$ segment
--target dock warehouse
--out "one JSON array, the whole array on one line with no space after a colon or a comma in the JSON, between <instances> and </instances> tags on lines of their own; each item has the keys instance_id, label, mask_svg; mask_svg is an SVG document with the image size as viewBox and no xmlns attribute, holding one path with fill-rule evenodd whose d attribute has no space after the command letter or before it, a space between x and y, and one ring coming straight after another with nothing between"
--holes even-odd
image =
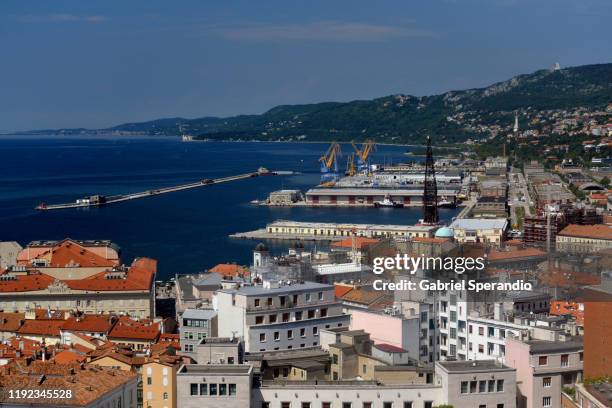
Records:
<instances>
[{"instance_id":1,"label":"dock warehouse","mask_svg":"<svg viewBox=\"0 0 612 408\"><path fill-rule=\"evenodd\" d=\"M339 188L314 187L306 192L306 201L308 205L352 206L373 206L374 202L381 201L387 196L395 202L418 206L422 204L423 191L422 187L414 188ZM460 189L445 186L438 188L438 197L443 197L450 201L454 200Z\"/></svg>"},{"instance_id":2,"label":"dock warehouse","mask_svg":"<svg viewBox=\"0 0 612 408\"><path fill-rule=\"evenodd\" d=\"M389 237L393 236L408 237L433 237L437 226L414 225L393 225L359 224L321 223L279 220L267 225L266 229L268 233L276 235L309 236L328 236L333 237L352 236L354 235L364 237Z\"/></svg>"}]
</instances>

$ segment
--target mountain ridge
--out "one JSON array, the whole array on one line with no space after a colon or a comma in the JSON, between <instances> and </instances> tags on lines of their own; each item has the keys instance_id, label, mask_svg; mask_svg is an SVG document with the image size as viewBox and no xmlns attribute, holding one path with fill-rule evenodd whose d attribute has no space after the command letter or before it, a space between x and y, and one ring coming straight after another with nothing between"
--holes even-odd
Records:
<instances>
[{"instance_id":1,"label":"mountain ridge","mask_svg":"<svg viewBox=\"0 0 612 408\"><path fill-rule=\"evenodd\" d=\"M462 112L484 118L490 122L511 122L514 110L558 110L582 107L591 108L604 106L612 102L612 63L603 63L549 70L539 70L529 74L521 74L485 87L450 91L435 95L417 97L412 95L398 94L371 99L363 99L346 102L328 102L275 106L261 114L214 117L208 116L190 119L180 117L156 119L151 121L127 123L103 129L87 130L91 132L107 132L134 133L152 135L178 135L182 132L191 134L201 139L226 140L248 140L313 141L331 140L346 141L373 138L381 142L398 143L422 142L428 134L440 135L443 142L462 142L469 138L483 137L452 117ZM84 129L61 129L54 132L63 134L84 133Z\"/></svg>"}]
</instances>

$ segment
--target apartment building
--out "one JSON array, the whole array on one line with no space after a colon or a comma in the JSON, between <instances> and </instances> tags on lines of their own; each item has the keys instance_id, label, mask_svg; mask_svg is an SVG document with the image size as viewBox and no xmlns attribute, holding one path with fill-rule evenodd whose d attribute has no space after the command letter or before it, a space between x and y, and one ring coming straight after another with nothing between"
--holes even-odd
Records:
<instances>
[{"instance_id":1,"label":"apartment building","mask_svg":"<svg viewBox=\"0 0 612 408\"><path fill-rule=\"evenodd\" d=\"M345 327L349 325L349 316L342 314L342 304L335 299L334 286L312 282L296 283L264 281L263 285L241 287L237 289L225 289L219 290L216 297L218 312L218 334L222 337L243 337L246 351L252 352L295 349L320 346L319 330L334 327Z\"/></svg>"},{"instance_id":2,"label":"apartment building","mask_svg":"<svg viewBox=\"0 0 612 408\"><path fill-rule=\"evenodd\" d=\"M177 371L177 407L182 408L220 408L251 407L251 390L253 378L253 369L252 365L225 364L227 365L184 365Z\"/></svg>"},{"instance_id":3,"label":"apartment building","mask_svg":"<svg viewBox=\"0 0 612 408\"><path fill-rule=\"evenodd\" d=\"M516 378L518 386L518 408L548 408L561 406L561 391L563 386L571 386L582 380L583 364L583 342L581 337L575 337L559 335L549 340L535 340L528 336L522 336L518 338L506 338L506 364L516 369Z\"/></svg>"},{"instance_id":4,"label":"apartment building","mask_svg":"<svg viewBox=\"0 0 612 408\"><path fill-rule=\"evenodd\" d=\"M195 359L197 346L203 339L217 336L217 312L210 309L187 309L182 314L180 318L180 343L183 353Z\"/></svg>"},{"instance_id":5,"label":"apartment building","mask_svg":"<svg viewBox=\"0 0 612 408\"><path fill-rule=\"evenodd\" d=\"M322 380L264 380L252 381L252 365L188 365L181 367L177 375L178 387L178 407L194 407L205 408L212 407L279 408L431 408L443 404L451 404L457 407L472 407L515 408L516 388L514 369L493 361L477 362L445 362L436 364L433 383L400 383L390 384L379 381L357 380L326 381ZM476 387L471 383L476 379Z\"/></svg>"},{"instance_id":6,"label":"apartment building","mask_svg":"<svg viewBox=\"0 0 612 408\"><path fill-rule=\"evenodd\" d=\"M436 375L442 385L442 394L445 398L445 402L450 405L456 407L501 408L516 408L516 370L493 360L484 361L448 361L436 362Z\"/></svg>"},{"instance_id":7,"label":"apartment building","mask_svg":"<svg viewBox=\"0 0 612 408\"><path fill-rule=\"evenodd\" d=\"M182 362L182 357L174 356L167 356L163 355L148 359L142 366L141 372L142 374L142 383L143 407L152 408L176 408L177 404L176 374Z\"/></svg>"}]
</instances>

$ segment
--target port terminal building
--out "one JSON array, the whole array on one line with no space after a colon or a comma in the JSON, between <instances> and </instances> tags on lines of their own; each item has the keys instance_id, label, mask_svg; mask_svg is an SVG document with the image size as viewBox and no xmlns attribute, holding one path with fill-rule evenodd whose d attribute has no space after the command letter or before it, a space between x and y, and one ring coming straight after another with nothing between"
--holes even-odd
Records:
<instances>
[{"instance_id":1,"label":"port terminal building","mask_svg":"<svg viewBox=\"0 0 612 408\"><path fill-rule=\"evenodd\" d=\"M397 188L379 187L327 187L319 186L306 191L305 196L307 205L314 206L374 206L374 202L380 202L386 197L397 203L403 204L405 206L422 206L423 188L419 186L412 187L408 186L402 186ZM440 185L438 188L438 196L440 200L445 199L451 202L456 202L456 197L460 191L460 185Z\"/></svg>"},{"instance_id":2,"label":"port terminal building","mask_svg":"<svg viewBox=\"0 0 612 408\"><path fill-rule=\"evenodd\" d=\"M316 236L335 237L350 237L354 236L361 237L401 237L412 238L417 237L432 238L438 226L422 225L399 225L336 223L326 223L306 222L279 220L266 225L266 229L269 234L276 236L282 235L310 237Z\"/></svg>"}]
</instances>

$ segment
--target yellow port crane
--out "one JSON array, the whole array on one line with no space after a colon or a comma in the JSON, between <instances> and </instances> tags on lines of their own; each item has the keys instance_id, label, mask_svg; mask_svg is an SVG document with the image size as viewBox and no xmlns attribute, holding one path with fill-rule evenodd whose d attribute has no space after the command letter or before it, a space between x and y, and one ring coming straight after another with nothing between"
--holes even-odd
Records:
<instances>
[{"instance_id":1,"label":"yellow port crane","mask_svg":"<svg viewBox=\"0 0 612 408\"><path fill-rule=\"evenodd\" d=\"M319 160L321 163L321 184L333 184L337 181L338 177L338 170L337 159L341 154L341 147L337 142L333 142L329 147L324 155L319 158Z\"/></svg>"},{"instance_id":2,"label":"yellow port crane","mask_svg":"<svg viewBox=\"0 0 612 408\"><path fill-rule=\"evenodd\" d=\"M371 153L376 147L375 140L367 139L362 143L361 148L358 148L354 142L351 143L355 151L355 153L358 159L357 168L358 171L368 170L368 163L367 161Z\"/></svg>"},{"instance_id":3,"label":"yellow port crane","mask_svg":"<svg viewBox=\"0 0 612 408\"><path fill-rule=\"evenodd\" d=\"M347 164L346 175L350 176L354 176L357 172L356 166L355 163L355 155L354 153L347 157Z\"/></svg>"}]
</instances>

